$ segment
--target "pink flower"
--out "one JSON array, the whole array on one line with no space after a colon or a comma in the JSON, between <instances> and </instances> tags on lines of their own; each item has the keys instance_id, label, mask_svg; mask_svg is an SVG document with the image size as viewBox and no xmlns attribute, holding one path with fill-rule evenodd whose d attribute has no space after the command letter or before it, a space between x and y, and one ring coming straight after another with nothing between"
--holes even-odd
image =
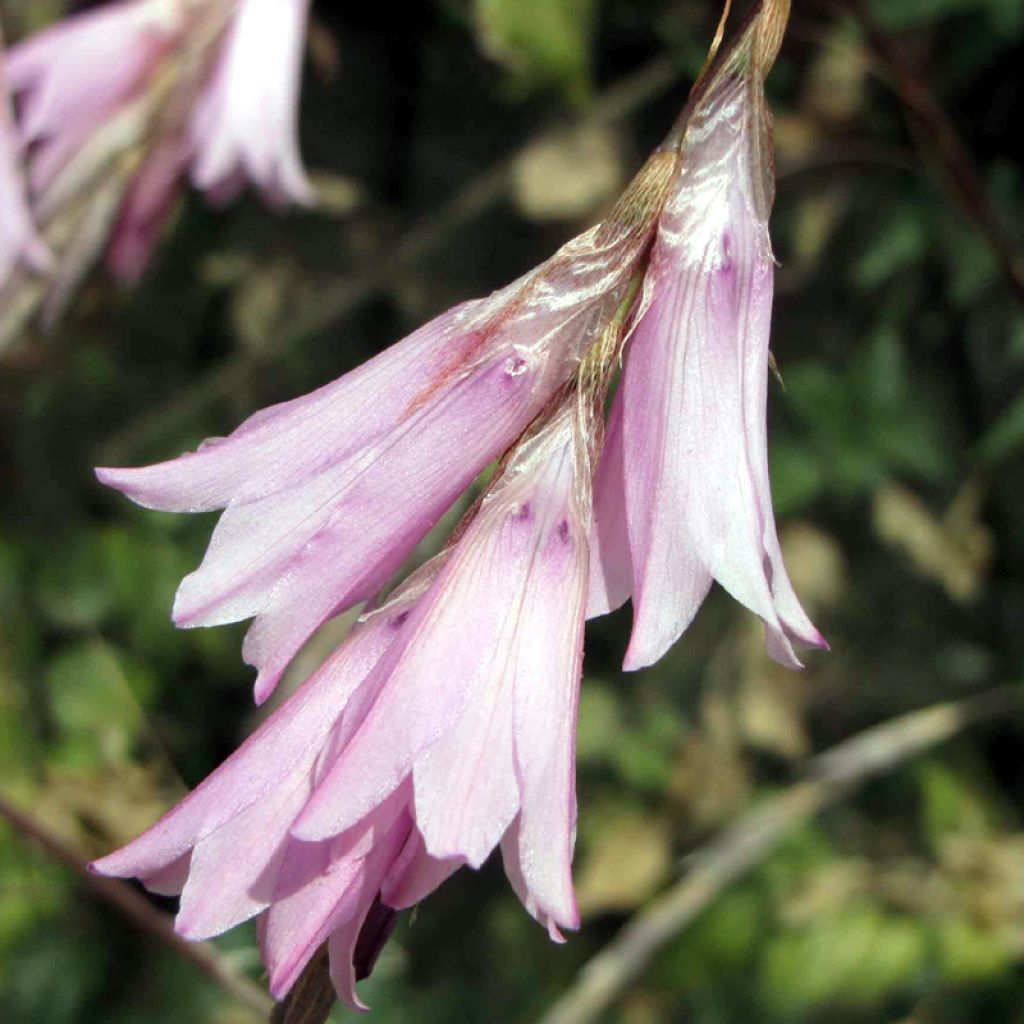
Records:
<instances>
[{"instance_id":1,"label":"pink flower","mask_svg":"<svg viewBox=\"0 0 1024 1024\"><path fill-rule=\"evenodd\" d=\"M762 91L763 78L776 53L758 53L764 42L755 19L741 42L695 91L676 178L663 211L645 285L644 311L632 338L597 486L595 548L590 614L603 614L633 596L634 629L624 665L633 670L657 661L687 627L714 580L765 621L768 653L784 665L799 666L792 644L827 646L799 604L783 564L774 522L767 463L766 402L774 263L767 229L773 194L769 122Z\"/></svg>"},{"instance_id":2,"label":"pink flower","mask_svg":"<svg viewBox=\"0 0 1024 1024\"><path fill-rule=\"evenodd\" d=\"M484 468L509 447L563 383L622 298L649 236L650 225L625 218L621 212L568 244L544 265L487 299L470 302L444 314L359 369L309 395L255 414L230 436L169 462L139 469L100 469L99 477L145 507L194 512L225 508L201 567L183 581L174 605L174 621L181 626L213 625L255 617L242 653L258 669L257 700L264 700L298 649L327 618L373 596L404 562L419 541Z\"/></svg>"},{"instance_id":3,"label":"pink flower","mask_svg":"<svg viewBox=\"0 0 1024 1024\"><path fill-rule=\"evenodd\" d=\"M579 926L570 872L575 825L574 734L582 651L590 510L589 459L572 401L518 445L455 546L409 580L386 605L363 619L331 659L219 769L143 836L93 865L102 874L138 877L155 892L182 894L176 929L189 938L207 938L260 913L261 947L275 997L285 994L318 947L328 940L332 975L340 996L354 1005L359 948L380 946L395 912L420 901L463 863L477 868L501 842L510 881L531 913L559 939L559 928Z\"/></svg>"},{"instance_id":4,"label":"pink flower","mask_svg":"<svg viewBox=\"0 0 1024 1024\"><path fill-rule=\"evenodd\" d=\"M189 132L196 152L191 175L195 186L222 200L235 196L247 178L260 187L271 202L309 204L315 199L298 155L297 121L301 68L309 0L241 0L210 83L197 105Z\"/></svg>"},{"instance_id":5,"label":"pink flower","mask_svg":"<svg viewBox=\"0 0 1024 1024\"><path fill-rule=\"evenodd\" d=\"M4 284L9 273L17 266L23 263L38 271L46 270L50 264L49 254L38 234L27 201L22 172L22 146L16 137L11 118L6 71L6 61L3 36L0 31L0 288Z\"/></svg>"},{"instance_id":6,"label":"pink flower","mask_svg":"<svg viewBox=\"0 0 1024 1024\"><path fill-rule=\"evenodd\" d=\"M123 0L62 21L13 47L9 60L10 86L20 101L19 131L23 144L35 146L29 179L34 193L42 192L97 130L141 93L177 38L182 25L180 5L174 0Z\"/></svg>"},{"instance_id":7,"label":"pink flower","mask_svg":"<svg viewBox=\"0 0 1024 1024\"><path fill-rule=\"evenodd\" d=\"M231 197L250 179L276 204L314 200L297 151L297 109L308 0L122 0L62 21L15 46L9 57L10 86L19 103L15 128L21 150L27 152L31 207L44 231L59 220L60 243L53 241L57 264L52 294L38 299L52 314L106 246L108 268L123 281L139 278L172 210L183 178L191 167L194 183L217 200Z\"/></svg>"}]
</instances>

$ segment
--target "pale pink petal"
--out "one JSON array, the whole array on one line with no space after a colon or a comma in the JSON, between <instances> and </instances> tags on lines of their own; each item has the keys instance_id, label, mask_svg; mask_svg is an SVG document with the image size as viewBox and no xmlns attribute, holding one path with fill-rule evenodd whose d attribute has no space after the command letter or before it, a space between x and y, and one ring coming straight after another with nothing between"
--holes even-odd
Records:
<instances>
[{"instance_id":1,"label":"pale pink petal","mask_svg":"<svg viewBox=\"0 0 1024 1024\"><path fill-rule=\"evenodd\" d=\"M291 987L318 948L331 933L353 918L364 916L380 890L383 879L405 843L412 824L405 806L409 796L402 792L400 799L385 802L344 836L317 843L305 843L292 839L277 877L277 886L263 931L261 945L273 996L280 999Z\"/></svg>"},{"instance_id":2,"label":"pale pink petal","mask_svg":"<svg viewBox=\"0 0 1024 1024\"><path fill-rule=\"evenodd\" d=\"M187 156L185 149L176 137L166 140L149 155L130 187L121 208L106 254L106 263L111 272L123 282L134 283L142 274L170 216Z\"/></svg>"},{"instance_id":3,"label":"pale pink petal","mask_svg":"<svg viewBox=\"0 0 1024 1024\"><path fill-rule=\"evenodd\" d=\"M192 851L190 850L166 867L152 874L140 879L146 888L155 893L166 896L176 896L180 895L187 880L191 862Z\"/></svg>"},{"instance_id":4,"label":"pale pink petal","mask_svg":"<svg viewBox=\"0 0 1024 1024\"><path fill-rule=\"evenodd\" d=\"M138 91L154 72L180 27L180 7L174 0L130 0L101 6L95 10L66 19L15 46L10 52L8 67L10 86L19 99L19 127L23 142L35 144L31 175L31 186L37 192L44 189L93 131Z\"/></svg>"},{"instance_id":5,"label":"pale pink petal","mask_svg":"<svg viewBox=\"0 0 1024 1024\"><path fill-rule=\"evenodd\" d=\"M193 850L188 877L181 895L181 903L175 926L177 932L190 940L203 940L222 933L259 913L272 903L277 873L290 842L289 827L308 797L310 786L308 775L298 774L243 810L229 822L200 840Z\"/></svg>"},{"instance_id":6,"label":"pale pink petal","mask_svg":"<svg viewBox=\"0 0 1024 1024\"><path fill-rule=\"evenodd\" d=\"M380 692L350 742L316 791L296 824L295 834L306 839L323 838L349 827L405 778L420 756L457 726L470 700L500 705L501 682L516 675L523 647L536 641L521 628L527 609L539 600L550 613L552 592L563 598L573 530L567 519L576 461L563 433L543 434L521 456L523 465L511 464L495 489L490 493L433 584L412 611L403 633L367 680L366 692ZM416 766L416 814L430 854L479 858L483 836L495 843L508 822L512 781L502 784L497 777L503 747L494 749L496 767L472 759L458 768L462 775L441 780L426 760ZM452 764L452 755L442 746L437 765ZM501 786L502 800L491 806L495 786Z\"/></svg>"},{"instance_id":7,"label":"pale pink petal","mask_svg":"<svg viewBox=\"0 0 1024 1024\"><path fill-rule=\"evenodd\" d=\"M623 381L623 425L627 515L634 572L634 628L625 667L637 669L658 660L691 621L713 579L765 621L771 654L786 665L798 666L793 641L820 646L823 642L797 602L779 554L768 481L765 415L773 266L766 221L755 193L750 90L739 79L728 79L722 91L688 126L681 171L663 213L650 272L653 282L651 303L634 333Z\"/></svg>"},{"instance_id":8,"label":"pale pink petal","mask_svg":"<svg viewBox=\"0 0 1024 1024\"><path fill-rule=\"evenodd\" d=\"M462 859L438 859L427 854L423 838L417 828L412 829L402 849L381 885L381 899L388 906L398 910L406 909L420 902L438 888L442 883L463 865Z\"/></svg>"},{"instance_id":9,"label":"pale pink petal","mask_svg":"<svg viewBox=\"0 0 1024 1024\"><path fill-rule=\"evenodd\" d=\"M601 616L617 609L628 600L632 591L633 574L626 515L622 428L622 402L620 393L614 400L606 429L606 434L594 487L594 507L590 543L589 594L587 608L587 618Z\"/></svg>"},{"instance_id":10,"label":"pale pink petal","mask_svg":"<svg viewBox=\"0 0 1024 1024\"><path fill-rule=\"evenodd\" d=\"M315 198L299 157L297 120L302 58L309 0L240 0L213 77L197 104L190 131L196 153L192 177L197 188L211 191L221 199L229 198L246 175L273 202L311 203Z\"/></svg>"},{"instance_id":11,"label":"pale pink petal","mask_svg":"<svg viewBox=\"0 0 1024 1024\"><path fill-rule=\"evenodd\" d=\"M578 698L582 668L586 592L588 572L587 524L570 513L561 521L569 528L554 533L545 552L551 572L534 576L537 584L524 606L523 634L515 680L515 755L522 800L518 826L520 862L523 881L540 915L564 928L577 929L579 922L571 872L576 820L575 773L575 742Z\"/></svg>"},{"instance_id":12,"label":"pale pink petal","mask_svg":"<svg viewBox=\"0 0 1024 1024\"><path fill-rule=\"evenodd\" d=\"M145 833L126 846L91 865L101 874L146 878L158 874L191 850L195 845L262 800L308 777L326 750L351 697L398 632L404 619L404 607L400 600L362 626L357 626L345 644L212 775Z\"/></svg>"},{"instance_id":13,"label":"pale pink petal","mask_svg":"<svg viewBox=\"0 0 1024 1024\"><path fill-rule=\"evenodd\" d=\"M482 680L479 692L475 693L452 728L416 761L413 773L417 824L430 856L441 859L462 859L473 869L479 868L491 853L519 809L520 795L516 777L512 744L513 697L512 665L492 664L492 675Z\"/></svg>"},{"instance_id":14,"label":"pale pink petal","mask_svg":"<svg viewBox=\"0 0 1024 1024\"><path fill-rule=\"evenodd\" d=\"M9 274L21 262L37 271L44 271L51 266L51 258L46 246L39 236L27 199L22 164L22 147L16 135L11 116L6 69L6 54L2 29L0 25L0 212L0 288L4 285Z\"/></svg>"},{"instance_id":15,"label":"pale pink petal","mask_svg":"<svg viewBox=\"0 0 1024 1024\"><path fill-rule=\"evenodd\" d=\"M540 905L528 886L523 873L519 829L520 824L518 816L513 822L501 842L501 847L504 869L510 884L526 910L543 926L548 930L549 936L554 942L564 943L565 939L552 915Z\"/></svg>"}]
</instances>

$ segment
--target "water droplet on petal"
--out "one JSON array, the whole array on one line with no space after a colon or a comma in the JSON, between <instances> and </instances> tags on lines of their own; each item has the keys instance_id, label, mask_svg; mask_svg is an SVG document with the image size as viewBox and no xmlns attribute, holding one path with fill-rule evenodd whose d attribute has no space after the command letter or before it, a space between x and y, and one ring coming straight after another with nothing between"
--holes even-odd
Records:
<instances>
[{"instance_id":1,"label":"water droplet on petal","mask_svg":"<svg viewBox=\"0 0 1024 1024\"><path fill-rule=\"evenodd\" d=\"M528 364L526 360L521 357L513 356L506 359L503 367L505 374L509 377L517 377L524 373L528 368Z\"/></svg>"}]
</instances>

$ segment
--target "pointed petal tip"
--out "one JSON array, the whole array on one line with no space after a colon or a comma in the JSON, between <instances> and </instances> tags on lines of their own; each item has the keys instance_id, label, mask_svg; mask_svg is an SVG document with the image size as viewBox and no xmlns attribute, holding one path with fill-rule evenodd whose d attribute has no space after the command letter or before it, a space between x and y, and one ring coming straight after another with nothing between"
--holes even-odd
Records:
<instances>
[{"instance_id":1,"label":"pointed petal tip","mask_svg":"<svg viewBox=\"0 0 1024 1024\"><path fill-rule=\"evenodd\" d=\"M809 648L820 650L824 652L830 652L831 648L830 644L821 632L815 629L812 636L802 640Z\"/></svg>"},{"instance_id":2,"label":"pointed petal tip","mask_svg":"<svg viewBox=\"0 0 1024 1024\"><path fill-rule=\"evenodd\" d=\"M193 942L207 941L223 933L227 929L215 925L211 927L209 923L203 923L201 914L197 917L194 913L184 914L180 911L174 921L174 932L188 941Z\"/></svg>"},{"instance_id":3,"label":"pointed petal tip","mask_svg":"<svg viewBox=\"0 0 1024 1024\"><path fill-rule=\"evenodd\" d=\"M296 839L303 842L316 842L329 838L336 833L332 827L320 820L322 816L316 804L316 791L298 814L289 829L289 834Z\"/></svg>"},{"instance_id":4,"label":"pointed petal tip","mask_svg":"<svg viewBox=\"0 0 1024 1024\"><path fill-rule=\"evenodd\" d=\"M254 684L254 703L258 706L262 706L274 692L279 681L281 673L268 673L261 670L258 674Z\"/></svg>"},{"instance_id":5,"label":"pointed petal tip","mask_svg":"<svg viewBox=\"0 0 1024 1024\"><path fill-rule=\"evenodd\" d=\"M119 477L125 470L114 467L95 467L94 472L100 483L112 487L116 489L120 489L118 481Z\"/></svg>"},{"instance_id":6,"label":"pointed petal tip","mask_svg":"<svg viewBox=\"0 0 1024 1024\"><path fill-rule=\"evenodd\" d=\"M639 636L635 626L623 660L623 670L627 672L636 672L653 665L663 656L668 648L654 649Z\"/></svg>"}]
</instances>

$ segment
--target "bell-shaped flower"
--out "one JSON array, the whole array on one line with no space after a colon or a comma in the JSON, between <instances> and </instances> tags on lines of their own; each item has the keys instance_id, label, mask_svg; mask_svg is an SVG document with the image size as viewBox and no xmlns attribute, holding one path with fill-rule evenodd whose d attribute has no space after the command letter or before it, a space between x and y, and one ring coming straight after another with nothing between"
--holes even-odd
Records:
<instances>
[{"instance_id":1,"label":"bell-shaped flower","mask_svg":"<svg viewBox=\"0 0 1024 1024\"><path fill-rule=\"evenodd\" d=\"M181 626L213 625L255 617L242 653L258 669L257 700L264 700L301 644L329 617L374 595L398 569L416 545L488 463L506 451L567 378L621 300L650 236L652 216L672 162L659 154L606 222L572 241L539 268L487 299L470 302L449 311L353 372L311 394L255 414L231 435L171 461L140 469L100 469L100 478L144 506L187 513L225 508L201 567L183 581L175 602L174 621Z\"/></svg>"},{"instance_id":2,"label":"bell-shaped flower","mask_svg":"<svg viewBox=\"0 0 1024 1024\"><path fill-rule=\"evenodd\" d=\"M3 36L0 30L0 288L9 274L20 263L40 271L49 268L50 258L46 246L39 237L27 199L21 159L22 147L12 123L5 66L6 62Z\"/></svg>"},{"instance_id":3,"label":"bell-shaped flower","mask_svg":"<svg viewBox=\"0 0 1024 1024\"><path fill-rule=\"evenodd\" d=\"M571 400L517 446L457 540L404 584L388 602L359 621L346 643L209 778L140 838L92 865L101 874L140 878L153 891L182 896L176 929L190 939L208 938L258 914L262 954L275 996L286 993L318 948L327 941L334 984L341 996L357 1006L354 984L387 935L395 913L420 901L462 864L479 867L500 842L509 879L528 910L559 939L559 928L579 925L570 872L575 829L574 736L581 665L590 518L590 456Z\"/></svg>"},{"instance_id":4,"label":"bell-shaped flower","mask_svg":"<svg viewBox=\"0 0 1024 1024\"><path fill-rule=\"evenodd\" d=\"M181 4L175 0L122 0L64 20L16 45L9 53L9 86L18 99L20 134L23 144L34 146L29 181L34 192L43 191L95 131L140 93L177 39L183 24Z\"/></svg>"},{"instance_id":5,"label":"bell-shaped flower","mask_svg":"<svg viewBox=\"0 0 1024 1024\"><path fill-rule=\"evenodd\" d=\"M570 873L575 821L574 736L582 653L590 516L589 458L570 404L534 436L521 443L394 642L367 678L365 688L371 697L346 746L317 787L292 829L294 835L313 842L343 833L403 785L411 783L416 824L430 856L479 867L501 841L509 875L528 909L558 938L558 928L579 926Z\"/></svg>"},{"instance_id":6,"label":"bell-shaped flower","mask_svg":"<svg viewBox=\"0 0 1024 1024\"><path fill-rule=\"evenodd\" d=\"M284 996L319 946L329 940L331 971L340 996L358 1006L354 983L373 963L362 963L356 946L385 940L389 917L424 898L460 865L429 857L413 822L410 786L395 792L345 833L322 842L304 842L289 835L294 819L352 731L346 718L368 673L399 634L410 608L423 588L416 577L386 606L357 625L346 643L211 776L138 839L92 865L100 874L139 878L154 892L182 897L175 929L190 940L211 937L259 914L260 943L274 996ZM362 935L368 915L375 935Z\"/></svg>"},{"instance_id":7,"label":"bell-shaped flower","mask_svg":"<svg viewBox=\"0 0 1024 1024\"><path fill-rule=\"evenodd\" d=\"M240 0L210 82L198 102L190 128L195 154L191 175L195 185L218 199L231 199L248 180L256 184L271 202L309 204L314 194L303 169L299 153L297 120L302 60L309 0Z\"/></svg>"},{"instance_id":8,"label":"bell-shaped flower","mask_svg":"<svg viewBox=\"0 0 1024 1024\"><path fill-rule=\"evenodd\" d=\"M793 645L825 646L798 601L783 565L772 508L767 459L766 406L774 264L767 223L774 191L769 120L762 85L780 41L759 16L748 23L746 33L723 59L714 64L692 95L676 177L663 210L645 287L642 311L630 342L596 490L596 519L590 614L600 614L620 605L632 592L634 625L625 667L639 668L657 661L691 621L714 580L765 621L769 654L784 665L799 666Z\"/></svg>"}]
</instances>

